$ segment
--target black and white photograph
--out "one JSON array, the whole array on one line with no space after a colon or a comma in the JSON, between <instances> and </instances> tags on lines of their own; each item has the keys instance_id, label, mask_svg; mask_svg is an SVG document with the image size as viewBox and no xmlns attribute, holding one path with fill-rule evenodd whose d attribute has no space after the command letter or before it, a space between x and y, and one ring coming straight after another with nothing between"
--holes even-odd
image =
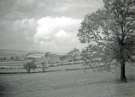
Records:
<instances>
[{"instance_id":1,"label":"black and white photograph","mask_svg":"<svg viewBox=\"0 0 135 97\"><path fill-rule=\"evenodd\" d=\"M135 97L135 0L0 0L0 97Z\"/></svg>"}]
</instances>

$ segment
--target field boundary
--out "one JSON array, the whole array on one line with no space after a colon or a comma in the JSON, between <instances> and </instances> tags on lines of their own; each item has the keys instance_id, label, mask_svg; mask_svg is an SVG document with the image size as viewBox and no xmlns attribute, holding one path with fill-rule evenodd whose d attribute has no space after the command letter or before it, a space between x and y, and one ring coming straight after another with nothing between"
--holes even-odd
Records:
<instances>
[{"instance_id":1,"label":"field boundary","mask_svg":"<svg viewBox=\"0 0 135 97\"><path fill-rule=\"evenodd\" d=\"M45 73L50 72L65 71L69 71L82 70L89 69L89 67L87 67L83 66L83 61L81 60L72 62L59 63L55 64L51 64L47 67L44 69L47 69L43 72L42 69L43 68L41 64L37 64L37 68L36 69L31 71L30 73L42 73L42 72ZM22 65L12 64L14 65L3 64L1 65L0 66L0 74L24 74L28 72L24 69L23 64Z\"/></svg>"}]
</instances>

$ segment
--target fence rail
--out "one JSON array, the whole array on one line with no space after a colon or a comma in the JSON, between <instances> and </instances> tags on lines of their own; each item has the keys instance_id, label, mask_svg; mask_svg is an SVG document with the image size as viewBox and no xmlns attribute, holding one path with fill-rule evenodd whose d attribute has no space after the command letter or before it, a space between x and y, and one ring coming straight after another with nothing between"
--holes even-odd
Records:
<instances>
[{"instance_id":1,"label":"fence rail","mask_svg":"<svg viewBox=\"0 0 135 97\"><path fill-rule=\"evenodd\" d=\"M56 71L67 70L65 71L73 70L77 70L86 69L85 65L84 67L83 65L83 61L81 60L77 61L71 62L64 62L53 64L48 64L47 68L46 66L45 69L45 71L49 72L50 71ZM0 73L14 73L12 72L17 73L22 72L26 72L26 69L25 71L23 64L25 63L23 62L18 63L20 62L18 62L15 64L12 63L16 63L14 62L11 63L13 64L6 62L6 64L3 64L5 62L2 62L2 64L0 62ZM37 68L32 70L32 72L42 72L42 71L44 67L41 65L43 64L37 64Z\"/></svg>"}]
</instances>

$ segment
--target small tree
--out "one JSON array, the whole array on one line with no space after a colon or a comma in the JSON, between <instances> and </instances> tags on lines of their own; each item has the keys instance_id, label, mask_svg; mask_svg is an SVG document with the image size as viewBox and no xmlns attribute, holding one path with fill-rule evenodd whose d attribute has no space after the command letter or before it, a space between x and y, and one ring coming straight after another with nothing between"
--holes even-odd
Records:
<instances>
[{"instance_id":1,"label":"small tree","mask_svg":"<svg viewBox=\"0 0 135 97\"><path fill-rule=\"evenodd\" d=\"M10 60L14 60L14 57L12 56L11 55Z\"/></svg>"},{"instance_id":2,"label":"small tree","mask_svg":"<svg viewBox=\"0 0 135 97\"><path fill-rule=\"evenodd\" d=\"M35 60L31 60L31 61L26 63L25 65L24 63L24 69L26 69L27 73L30 73L32 69L33 69L33 70L37 68L36 63L35 65Z\"/></svg>"},{"instance_id":3,"label":"small tree","mask_svg":"<svg viewBox=\"0 0 135 97\"><path fill-rule=\"evenodd\" d=\"M7 57L3 57L3 60L6 61L7 59Z\"/></svg>"}]
</instances>

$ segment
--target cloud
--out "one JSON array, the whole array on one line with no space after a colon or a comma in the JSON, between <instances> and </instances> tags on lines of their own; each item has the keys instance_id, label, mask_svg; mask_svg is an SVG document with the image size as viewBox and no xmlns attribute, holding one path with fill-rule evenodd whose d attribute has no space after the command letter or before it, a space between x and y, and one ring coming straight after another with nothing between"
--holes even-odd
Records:
<instances>
[{"instance_id":1,"label":"cloud","mask_svg":"<svg viewBox=\"0 0 135 97\"><path fill-rule=\"evenodd\" d=\"M51 51L60 52L58 51L62 52L66 52L73 48L80 46L80 44L78 40L76 35L79 27L80 25L81 20L79 19L75 19L67 17L61 16L63 17L53 17L47 16L42 18L37 21L37 27L36 32L34 36L34 40L36 44L39 44L41 50L42 49L43 49Z\"/></svg>"},{"instance_id":2,"label":"cloud","mask_svg":"<svg viewBox=\"0 0 135 97\"><path fill-rule=\"evenodd\" d=\"M49 41L53 39L54 38L60 38L68 36L71 34L73 34L72 32L77 30L77 25L79 28L80 20L76 19L74 19L67 17L62 16L64 17L51 17L47 16L47 17L42 18L37 21L37 26L38 24L37 29L37 31L35 35L34 36L35 40L38 41L42 40L47 41Z\"/></svg>"},{"instance_id":3,"label":"cloud","mask_svg":"<svg viewBox=\"0 0 135 97\"><path fill-rule=\"evenodd\" d=\"M0 0L0 30L0 44L2 48L25 49L39 49L55 51L61 51L63 52L72 48L75 47L79 48L82 47L79 42L76 36L78 28L79 28L80 22L81 19L84 18L84 15L95 11L103 6L102 1L103 0Z\"/></svg>"},{"instance_id":4,"label":"cloud","mask_svg":"<svg viewBox=\"0 0 135 97\"><path fill-rule=\"evenodd\" d=\"M66 32L63 30L61 30L55 34L55 37L58 38L65 38L63 39L69 38L72 36L70 35Z\"/></svg>"},{"instance_id":5,"label":"cloud","mask_svg":"<svg viewBox=\"0 0 135 97\"><path fill-rule=\"evenodd\" d=\"M77 17L82 18L85 14L90 13L94 11L103 6L102 0L0 0L0 17L4 17L10 19L16 19L31 18L36 17L34 18L39 18L47 16L65 16L79 18Z\"/></svg>"},{"instance_id":6,"label":"cloud","mask_svg":"<svg viewBox=\"0 0 135 97\"><path fill-rule=\"evenodd\" d=\"M9 22L9 20L5 20L1 21L0 26L1 30L0 31L0 42L1 48L14 49L31 49L32 46L34 42L33 41L33 36L36 31L36 23L37 23L35 19L33 18L26 18L22 19L19 19L14 21L10 20Z\"/></svg>"}]
</instances>

